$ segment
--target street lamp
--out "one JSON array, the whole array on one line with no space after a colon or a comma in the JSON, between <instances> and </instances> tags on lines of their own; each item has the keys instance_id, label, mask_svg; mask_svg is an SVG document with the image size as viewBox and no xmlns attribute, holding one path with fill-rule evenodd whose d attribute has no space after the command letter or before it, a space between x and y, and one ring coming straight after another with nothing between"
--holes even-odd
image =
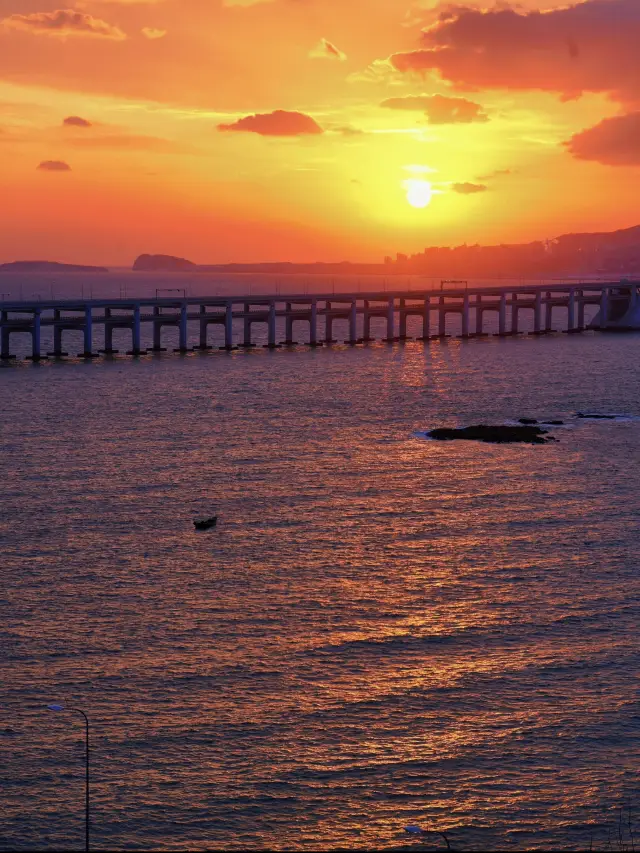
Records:
<instances>
[{"instance_id":1,"label":"street lamp","mask_svg":"<svg viewBox=\"0 0 640 853\"><path fill-rule=\"evenodd\" d=\"M90 808L89 789L89 721L87 715L81 710L77 708L67 708L62 704L50 704L47 709L57 712L66 711L75 712L81 714L85 722L85 751L86 763L85 786L85 849L88 853L89 849Z\"/></svg>"}]
</instances>

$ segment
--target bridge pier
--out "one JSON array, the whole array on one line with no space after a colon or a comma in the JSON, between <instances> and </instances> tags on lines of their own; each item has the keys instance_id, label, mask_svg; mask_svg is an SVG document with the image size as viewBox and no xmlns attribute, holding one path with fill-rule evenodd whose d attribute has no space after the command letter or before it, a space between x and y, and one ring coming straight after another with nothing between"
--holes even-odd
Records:
<instances>
[{"instance_id":1,"label":"bridge pier","mask_svg":"<svg viewBox=\"0 0 640 853\"><path fill-rule=\"evenodd\" d=\"M134 306L132 333L132 349L126 354L137 356L144 354L147 351L141 349L141 309L139 304Z\"/></svg>"},{"instance_id":2,"label":"bridge pier","mask_svg":"<svg viewBox=\"0 0 640 853\"><path fill-rule=\"evenodd\" d=\"M349 313L349 339L345 342L354 347L358 343L357 334L357 304L356 300L352 300Z\"/></svg>"},{"instance_id":3,"label":"bridge pier","mask_svg":"<svg viewBox=\"0 0 640 853\"><path fill-rule=\"evenodd\" d=\"M113 348L113 332L114 328L112 324L112 309L109 307L105 307L104 342L104 348L98 351L104 354L115 354L119 352Z\"/></svg>"},{"instance_id":4,"label":"bridge pier","mask_svg":"<svg viewBox=\"0 0 640 853\"><path fill-rule=\"evenodd\" d=\"M30 356L26 356L27 360L30 360L36 363L47 358L41 354L41 308L35 308L33 314L33 325L31 330L32 340L32 352Z\"/></svg>"},{"instance_id":5,"label":"bridge pier","mask_svg":"<svg viewBox=\"0 0 640 853\"><path fill-rule=\"evenodd\" d=\"M161 330L162 324L160 320L161 310L159 306L154 306L153 311L153 344L151 350L153 352L163 352L167 349L161 346Z\"/></svg>"},{"instance_id":6,"label":"bridge pier","mask_svg":"<svg viewBox=\"0 0 640 853\"><path fill-rule=\"evenodd\" d=\"M188 345L188 322L187 303L183 302L180 307L179 327L179 338L178 347L173 349L174 351L182 354L189 352Z\"/></svg>"},{"instance_id":7,"label":"bridge pier","mask_svg":"<svg viewBox=\"0 0 640 853\"><path fill-rule=\"evenodd\" d=\"M463 301L461 336L463 338L469 338L469 326L470 304L469 295L465 294Z\"/></svg>"},{"instance_id":8,"label":"bridge pier","mask_svg":"<svg viewBox=\"0 0 640 853\"><path fill-rule=\"evenodd\" d=\"M293 340L293 327L294 319L292 303L288 301L285 305L285 341L282 343L286 346L296 346L298 342Z\"/></svg>"},{"instance_id":9,"label":"bridge pier","mask_svg":"<svg viewBox=\"0 0 640 853\"><path fill-rule=\"evenodd\" d=\"M498 336L506 336L506 311L507 301L506 294L501 294L499 306L499 325Z\"/></svg>"},{"instance_id":10,"label":"bridge pier","mask_svg":"<svg viewBox=\"0 0 640 853\"><path fill-rule=\"evenodd\" d=\"M324 344L331 344L338 342L333 338L332 334L333 324L333 319L330 313L332 305L328 300L325 304L325 335Z\"/></svg>"},{"instance_id":11,"label":"bridge pier","mask_svg":"<svg viewBox=\"0 0 640 853\"><path fill-rule=\"evenodd\" d=\"M569 294L568 301L567 333L573 333L578 331L575 326L575 290L572 289Z\"/></svg>"},{"instance_id":12,"label":"bridge pier","mask_svg":"<svg viewBox=\"0 0 640 853\"><path fill-rule=\"evenodd\" d=\"M250 310L250 306L248 303L244 303L243 310L244 308L243 329L243 342L239 345L245 349L249 349L255 346L251 341L251 319L249 315Z\"/></svg>"},{"instance_id":13,"label":"bridge pier","mask_svg":"<svg viewBox=\"0 0 640 853\"><path fill-rule=\"evenodd\" d=\"M539 291L538 293L536 293L534 309L534 330L533 334L538 335L542 334L541 322L542 318L541 316L542 310L542 295Z\"/></svg>"},{"instance_id":14,"label":"bridge pier","mask_svg":"<svg viewBox=\"0 0 640 853\"><path fill-rule=\"evenodd\" d=\"M59 324L61 320L61 309L54 309L53 346L53 350L47 353L47 356L56 358L60 358L68 356L68 352L62 352L62 337L63 327Z\"/></svg>"},{"instance_id":15,"label":"bridge pier","mask_svg":"<svg viewBox=\"0 0 640 853\"><path fill-rule=\"evenodd\" d=\"M389 297L387 304L387 335L383 342L392 343L396 340L395 335L395 298Z\"/></svg>"},{"instance_id":16,"label":"bridge pier","mask_svg":"<svg viewBox=\"0 0 640 853\"><path fill-rule=\"evenodd\" d=\"M364 300L363 305L363 332L362 343L368 343L374 340L371 336L370 329L371 325L370 306L369 300Z\"/></svg>"},{"instance_id":17,"label":"bridge pier","mask_svg":"<svg viewBox=\"0 0 640 853\"><path fill-rule=\"evenodd\" d=\"M194 351L210 351L213 347L208 344L208 324L206 306L204 305L200 305L199 310L199 344L193 347Z\"/></svg>"},{"instance_id":18,"label":"bridge pier","mask_svg":"<svg viewBox=\"0 0 640 853\"><path fill-rule=\"evenodd\" d=\"M552 330L552 318L553 306L551 300L552 296L551 292L546 292L545 319L545 332L550 333Z\"/></svg>"},{"instance_id":19,"label":"bridge pier","mask_svg":"<svg viewBox=\"0 0 640 853\"><path fill-rule=\"evenodd\" d=\"M219 348L227 351L231 351L238 348L233 344L233 303L227 302L225 306L225 318L224 322L225 338L225 342L224 347Z\"/></svg>"},{"instance_id":20,"label":"bridge pier","mask_svg":"<svg viewBox=\"0 0 640 853\"><path fill-rule=\"evenodd\" d=\"M269 303L268 324L268 342L264 347L270 349L275 349L279 347L276 341L276 305L275 300Z\"/></svg>"},{"instance_id":21,"label":"bridge pier","mask_svg":"<svg viewBox=\"0 0 640 853\"><path fill-rule=\"evenodd\" d=\"M84 341L84 351L77 356L79 357L87 359L98 358L98 353L93 352L93 328L92 309L90 305L86 305L85 310L83 335Z\"/></svg>"},{"instance_id":22,"label":"bridge pier","mask_svg":"<svg viewBox=\"0 0 640 853\"><path fill-rule=\"evenodd\" d=\"M407 333L407 321L406 302L405 298L400 298L399 303L399 329L398 340L402 342L408 340Z\"/></svg>"},{"instance_id":23,"label":"bridge pier","mask_svg":"<svg viewBox=\"0 0 640 853\"><path fill-rule=\"evenodd\" d=\"M309 346L314 347L320 346L320 345L317 339L317 301L313 299L311 304L310 327L310 335Z\"/></svg>"}]
</instances>

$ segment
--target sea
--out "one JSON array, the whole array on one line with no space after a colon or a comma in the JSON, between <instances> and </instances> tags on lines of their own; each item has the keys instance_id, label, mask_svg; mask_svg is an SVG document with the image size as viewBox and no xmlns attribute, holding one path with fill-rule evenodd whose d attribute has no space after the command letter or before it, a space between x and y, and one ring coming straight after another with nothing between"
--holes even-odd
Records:
<instances>
[{"instance_id":1,"label":"sea","mask_svg":"<svg viewBox=\"0 0 640 853\"><path fill-rule=\"evenodd\" d=\"M0 850L82 850L85 842L85 728L79 709L90 719L91 848L98 850L332 850L343 849L632 850L640 838L640 572L640 372L640 333L528 336L332 347L175 354L169 329L166 354L30 363L20 358L0 369ZM562 421L542 446L433 441L425 434L434 427L508 423L523 417ZM78 282L57 278L55 296L74 296ZM196 532L193 518L218 514L217 527ZM82 349L79 333L69 332L69 353ZM15 337L18 356L28 353L28 340ZM611 419L579 418L577 413L616 415ZM383 320L374 320L373 333L383 337ZM348 337L338 320L335 337Z\"/></svg>"}]
</instances>

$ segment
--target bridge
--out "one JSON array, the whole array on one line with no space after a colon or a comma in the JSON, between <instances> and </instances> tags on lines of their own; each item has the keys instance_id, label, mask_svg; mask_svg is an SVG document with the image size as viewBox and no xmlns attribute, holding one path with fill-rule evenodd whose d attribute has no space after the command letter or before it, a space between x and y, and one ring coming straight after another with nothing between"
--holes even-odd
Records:
<instances>
[{"instance_id":1,"label":"bridge","mask_svg":"<svg viewBox=\"0 0 640 853\"><path fill-rule=\"evenodd\" d=\"M130 356L162 351L162 328L175 327L178 331L178 352L213 350L208 333L211 325L221 326L225 343L218 348L229 351L257 346L252 333L255 324L266 324L268 349L293 345L294 323L303 322L309 330L306 345L314 347L338 343L333 336L335 320L347 320L349 345L372 342L371 320L381 317L386 333L382 340L391 342L411 340L407 335L407 318L418 316L422 333L416 340L446 339L447 316L458 314L462 338L485 336L485 316L492 311L497 317L497 335L502 337L521 334L520 318L523 311L533 311L533 335L551 333L553 312L561 311L566 320L566 333L577 333L586 330L640 330L640 281L623 280L606 282L575 282L570 284L497 287L470 287L464 282L443 282L440 289L288 295L159 298L75 299L0 302L0 361L14 360L10 341L17 332L31 335L31 354L26 357L36 362L48 358L63 358L69 354L63 348L63 333L71 331L82 332L83 348L77 357L89 359L118 352L113 346L113 330L124 329L131 333ZM43 354L41 344L42 330L50 328L53 333L53 349ZM104 345L98 353L94 347L94 329L101 327ZM151 328L152 347L142 347L142 327ZM592 321L585 326L585 307L594 305L598 310ZM198 342L190 345L189 324L198 328ZM284 340L277 341L277 326L284 327Z\"/></svg>"}]
</instances>

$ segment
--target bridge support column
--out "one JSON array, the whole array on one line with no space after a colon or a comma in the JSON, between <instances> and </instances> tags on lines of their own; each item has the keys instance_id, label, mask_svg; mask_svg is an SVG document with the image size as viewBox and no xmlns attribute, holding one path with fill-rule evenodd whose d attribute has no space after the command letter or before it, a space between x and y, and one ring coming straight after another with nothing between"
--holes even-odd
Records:
<instances>
[{"instance_id":1,"label":"bridge support column","mask_svg":"<svg viewBox=\"0 0 640 853\"><path fill-rule=\"evenodd\" d=\"M422 325L422 340L430 340L430 320L431 308L430 297L426 296L423 304Z\"/></svg>"},{"instance_id":2,"label":"bridge support column","mask_svg":"<svg viewBox=\"0 0 640 853\"><path fill-rule=\"evenodd\" d=\"M442 338L446 338L446 317L445 302L445 298L441 296L439 299L439 316L438 333L438 337Z\"/></svg>"},{"instance_id":3,"label":"bridge support column","mask_svg":"<svg viewBox=\"0 0 640 853\"><path fill-rule=\"evenodd\" d=\"M325 302L325 339L324 343L329 344L336 343L332 336L333 319L330 314L331 308L331 302Z\"/></svg>"},{"instance_id":4,"label":"bridge support column","mask_svg":"<svg viewBox=\"0 0 640 853\"><path fill-rule=\"evenodd\" d=\"M352 346L356 345L358 343L357 334L357 305L356 300L352 300L349 313L349 338L345 342Z\"/></svg>"},{"instance_id":5,"label":"bridge support column","mask_svg":"<svg viewBox=\"0 0 640 853\"><path fill-rule=\"evenodd\" d=\"M93 358L97 357L97 354L93 352L92 319L92 310L90 305L86 305L85 309L84 328L83 332L84 342L84 352L79 353L79 357L86 358Z\"/></svg>"},{"instance_id":6,"label":"bridge support column","mask_svg":"<svg viewBox=\"0 0 640 853\"><path fill-rule=\"evenodd\" d=\"M153 322L153 341L152 352L162 352L167 350L161 346L161 324L156 318L160 317L160 307L155 306L153 310L154 319Z\"/></svg>"},{"instance_id":7,"label":"bridge support column","mask_svg":"<svg viewBox=\"0 0 640 853\"><path fill-rule=\"evenodd\" d=\"M553 309L552 300L552 296L551 292L546 292L545 319L545 332L552 332L552 313Z\"/></svg>"},{"instance_id":8,"label":"bridge support column","mask_svg":"<svg viewBox=\"0 0 640 853\"><path fill-rule=\"evenodd\" d=\"M244 318L243 323L244 327L243 332L243 341L241 345L242 347L247 349L252 348L255 346L251 341L251 319L249 315L250 313L250 304L244 303Z\"/></svg>"},{"instance_id":9,"label":"bridge support column","mask_svg":"<svg viewBox=\"0 0 640 853\"><path fill-rule=\"evenodd\" d=\"M407 341L407 325L406 302L405 298L401 298L399 302L399 333L398 337L400 341Z\"/></svg>"},{"instance_id":10,"label":"bridge support column","mask_svg":"<svg viewBox=\"0 0 640 853\"><path fill-rule=\"evenodd\" d=\"M266 346L269 349L273 349L277 348L276 337L276 302L271 302L269 306L268 327L268 342Z\"/></svg>"},{"instance_id":11,"label":"bridge support column","mask_svg":"<svg viewBox=\"0 0 640 853\"><path fill-rule=\"evenodd\" d=\"M370 306L369 300L364 300L363 313L363 336L362 340L365 344L372 341L370 326L371 328L371 319L369 310Z\"/></svg>"},{"instance_id":12,"label":"bridge support column","mask_svg":"<svg viewBox=\"0 0 640 853\"><path fill-rule=\"evenodd\" d=\"M477 337L483 336L483 319L482 298L482 294L477 294L475 312L476 322L475 333Z\"/></svg>"},{"instance_id":13,"label":"bridge support column","mask_svg":"<svg viewBox=\"0 0 640 853\"><path fill-rule=\"evenodd\" d=\"M316 347L320 345L317 339L317 301L313 299L311 304L310 327L310 338L309 345L312 347Z\"/></svg>"},{"instance_id":14,"label":"bridge support column","mask_svg":"<svg viewBox=\"0 0 640 853\"><path fill-rule=\"evenodd\" d=\"M506 313L507 299L506 294L502 293L500 298L499 311L499 327L498 336L506 336Z\"/></svg>"},{"instance_id":15,"label":"bridge support column","mask_svg":"<svg viewBox=\"0 0 640 853\"><path fill-rule=\"evenodd\" d=\"M26 358L32 361L37 362L43 359L41 352L41 309L39 308L34 309L32 333L32 354Z\"/></svg>"},{"instance_id":16,"label":"bridge support column","mask_svg":"<svg viewBox=\"0 0 640 853\"><path fill-rule=\"evenodd\" d=\"M393 343L395 339L395 301L394 297L390 297L388 301L387 312L387 336L384 342Z\"/></svg>"},{"instance_id":17,"label":"bridge support column","mask_svg":"<svg viewBox=\"0 0 640 853\"><path fill-rule=\"evenodd\" d=\"M114 354L119 351L113 349L113 328L110 321L112 316L112 309L108 307L105 307L104 341L104 349L100 351L106 354Z\"/></svg>"},{"instance_id":18,"label":"bridge support column","mask_svg":"<svg viewBox=\"0 0 640 853\"><path fill-rule=\"evenodd\" d=\"M569 294L568 301L567 333L568 331L570 333L576 331L575 326L575 290L572 289Z\"/></svg>"},{"instance_id":19,"label":"bridge support column","mask_svg":"<svg viewBox=\"0 0 640 853\"><path fill-rule=\"evenodd\" d=\"M15 359L15 355L10 354L10 331L6 324L8 320L8 312L3 310L0 314L0 319L2 324L0 328L0 358L3 360Z\"/></svg>"},{"instance_id":20,"label":"bridge support column","mask_svg":"<svg viewBox=\"0 0 640 853\"><path fill-rule=\"evenodd\" d=\"M607 329L609 318L609 289L605 288L602 292L600 303L600 329Z\"/></svg>"},{"instance_id":21,"label":"bridge support column","mask_svg":"<svg viewBox=\"0 0 640 853\"><path fill-rule=\"evenodd\" d=\"M141 309L139 304L134 305L132 333L132 349L126 354L131 355L140 355L145 352L141 349Z\"/></svg>"},{"instance_id":22,"label":"bridge support column","mask_svg":"<svg viewBox=\"0 0 640 853\"><path fill-rule=\"evenodd\" d=\"M462 338L469 338L469 322L470 306L469 297L466 293L463 300L462 323Z\"/></svg>"},{"instance_id":23,"label":"bridge support column","mask_svg":"<svg viewBox=\"0 0 640 853\"><path fill-rule=\"evenodd\" d=\"M199 340L199 345L194 346L194 350L205 351L212 349L207 340L208 334L208 324L206 316L207 313L205 305L200 305L199 311L200 315Z\"/></svg>"},{"instance_id":24,"label":"bridge support column","mask_svg":"<svg viewBox=\"0 0 640 853\"><path fill-rule=\"evenodd\" d=\"M179 346L173 350L176 352L184 353L188 352L188 348L187 344L188 340L188 307L186 302L181 305L179 325Z\"/></svg>"},{"instance_id":25,"label":"bridge support column","mask_svg":"<svg viewBox=\"0 0 640 853\"><path fill-rule=\"evenodd\" d=\"M229 351L236 349L233 344L233 305L231 302L227 302L225 308L225 346L220 348Z\"/></svg>"},{"instance_id":26,"label":"bridge support column","mask_svg":"<svg viewBox=\"0 0 640 853\"><path fill-rule=\"evenodd\" d=\"M519 319L519 313L518 298L517 293L513 292L512 295L512 306L511 329L511 335L519 335L519 327L518 323Z\"/></svg>"},{"instance_id":27,"label":"bridge support column","mask_svg":"<svg viewBox=\"0 0 640 853\"><path fill-rule=\"evenodd\" d=\"M538 291L535 298L534 315L534 335L541 335L541 324L542 302L542 295L540 291Z\"/></svg>"},{"instance_id":28,"label":"bridge support column","mask_svg":"<svg viewBox=\"0 0 640 853\"><path fill-rule=\"evenodd\" d=\"M53 343L53 351L46 354L56 358L60 358L68 355L68 353L62 351L62 332L63 330L61 326L57 325L61 319L61 309L54 309Z\"/></svg>"},{"instance_id":29,"label":"bridge support column","mask_svg":"<svg viewBox=\"0 0 640 853\"><path fill-rule=\"evenodd\" d=\"M292 311L292 304L288 302L285 305L285 338L284 345L291 346L298 344L293 339L293 317L291 313Z\"/></svg>"}]
</instances>

